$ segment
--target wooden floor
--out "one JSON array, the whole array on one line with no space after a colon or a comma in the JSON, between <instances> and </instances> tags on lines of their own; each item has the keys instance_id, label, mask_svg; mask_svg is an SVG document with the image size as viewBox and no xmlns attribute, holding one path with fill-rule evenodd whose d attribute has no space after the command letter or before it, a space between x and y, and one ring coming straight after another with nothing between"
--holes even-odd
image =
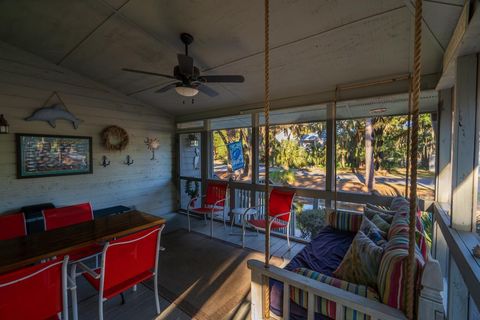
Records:
<instances>
[{"instance_id":1,"label":"wooden floor","mask_svg":"<svg viewBox=\"0 0 480 320\"><path fill-rule=\"evenodd\" d=\"M126 303L122 305L120 297L116 297L104 304L104 319L128 320L132 319L145 320L155 319L160 320L166 319L171 320L184 320L192 319L174 304L167 301L161 297L160 302L162 311L160 315L156 315L153 289L151 287L143 285L139 285L136 292L130 291L125 293ZM78 307L80 320L90 320L98 319L98 297L95 290L81 277L77 278L78 292ZM288 249L286 240L274 237L271 238L271 253L272 255L284 258L286 263L305 246L303 244L291 242L291 250ZM225 229L222 222L214 222L214 237L237 245L241 246L241 235L231 235L232 231L238 233L242 230L238 227L231 230L229 224ZM228 319L245 320L250 318L249 311L250 308L249 297L236 308ZM264 253L264 235L260 234L257 236L250 236L246 238L245 246ZM210 235L210 224L205 225L203 220L196 219L192 219L192 231ZM181 227L188 228L186 216L179 214L176 223ZM248 233L255 234L253 231Z\"/></svg>"}]
</instances>

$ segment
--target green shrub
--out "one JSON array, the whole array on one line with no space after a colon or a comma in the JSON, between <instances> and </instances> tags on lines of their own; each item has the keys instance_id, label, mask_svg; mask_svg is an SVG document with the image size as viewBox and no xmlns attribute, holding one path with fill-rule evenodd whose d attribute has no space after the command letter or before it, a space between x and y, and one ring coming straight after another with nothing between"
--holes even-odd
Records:
<instances>
[{"instance_id":1,"label":"green shrub","mask_svg":"<svg viewBox=\"0 0 480 320\"><path fill-rule=\"evenodd\" d=\"M311 239L317 235L318 233L325 225L326 214L325 209L318 209L306 210L301 212L297 214L296 220L298 224L298 227L302 234L302 238L309 238Z\"/></svg>"},{"instance_id":2,"label":"green shrub","mask_svg":"<svg viewBox=\"0 0 480 320\"><path fill-rule=\"evenodd\" d=\"M295 171L291 170L285 170L281 169L277 171L271 171L269 176L271 180L275 183L284 184L293 184L295 181Z\"/></svg>"}]
</instances>

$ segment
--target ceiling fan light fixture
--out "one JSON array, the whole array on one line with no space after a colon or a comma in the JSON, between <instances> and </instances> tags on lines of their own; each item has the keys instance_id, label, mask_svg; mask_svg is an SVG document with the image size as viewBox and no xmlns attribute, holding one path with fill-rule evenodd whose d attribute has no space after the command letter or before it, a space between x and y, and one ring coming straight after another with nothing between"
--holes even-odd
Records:
<instances>
[{"instance_id":1,"label":"ceiling fan light fixture","mask_svg":"<svg viewBox=\"0 0 480 320\"><path fill-rule=\"evenodd\" d=\"M182 96L188 97L192 97L198 94L199 92L199 90L195 88L191 87L183 86L178 86L174 88L178 94Z\"/></svg>"},{"instance_id":2,"label":"ceiling fan light fixture","mask_svg":"<svg viewBox=\"0 0 480 320\"><path fill-rule=\"evenodd\" d=\"M377 108L369 110L369 114L372 115L376 115L385 113L387 110L387 108L383 107L379 108Z\"/></svg>"}]
</instances>

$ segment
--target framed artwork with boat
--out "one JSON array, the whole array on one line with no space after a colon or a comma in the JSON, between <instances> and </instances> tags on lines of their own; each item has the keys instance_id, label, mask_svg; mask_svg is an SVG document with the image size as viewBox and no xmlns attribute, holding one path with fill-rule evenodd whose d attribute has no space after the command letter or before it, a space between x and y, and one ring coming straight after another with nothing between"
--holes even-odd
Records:
<instances>
[{"instance_id":1,"label":"framed artwork with boat","mask_svg":"<svg viewBox=\"0 0 480 320\"><path fill-rule=\"evenodd\" d=\"M16 134L17 152L17 178L21 179L26 178L31 178L83 174L89 174L93 172L92 161L92 138L79 136L48 135L32 134Z\"/></svg>"}]
</instances>

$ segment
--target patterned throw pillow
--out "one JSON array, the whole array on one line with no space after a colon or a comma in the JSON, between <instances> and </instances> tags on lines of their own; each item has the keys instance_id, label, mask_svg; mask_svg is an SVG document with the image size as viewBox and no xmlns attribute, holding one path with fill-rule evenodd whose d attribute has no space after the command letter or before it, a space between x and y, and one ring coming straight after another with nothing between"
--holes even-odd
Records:
<instances>
[{"instance_id":1,"label":"patterned throw pillow","mask_svg":"<svg viewBox=\"0 0 480 320\"><path fill-rule=\"evenodd\" d=\"M350 212L344 211L330 211L327 216L327 224L333 228L339 230L344 231L357 232L359 229L362 222L363 216L361 213Z\"/></svg>"},{"instance_id":2,"label":"patterned throw pillow","mask_svg":"<svg viewBox=\"0 0 480 320\"><path fill-rule=\"evenodd\" d=\"M372 222L381 230L387 234L390 228L390 224L388 223L377 214L373 217Z\"/></svg>"},{"instance_id":3,"label":"patterned throw pillow","mask_svg":"<svg viewBox=\"0 0 480 320\"><path fill-rule=\"evenodd\" d=\"M375 215L379 215L382 219L389 223L390 223L393 221L394 215L392 215L380 212L381 211L374 210L370 208L366 207L364 210L364 215L368 217L371 221Z\"/></svg>"},{"instance_id":4,"label":"patterned throw pillow","mask_svg":"<svg viewBox=\"0 0 480 320\"><path fill-rule=\"evenodd\" d=\"M382 246L386 244L386 233L381 230L369 219L365 216L360 227L360 231L361 231L370 239L376 244L379 246Z\"/></svg>"},{"instance_id":5,"label":"patterned throw pillow","mask_svg":"<svg viewBox=\"0 0 480 320\"><path fill-rule=\"evenodd\" d=\"M304 276L335 287L375 301L379 301L379 297L376 291L372 288L362 285L351 283L322 274L306 268L297 268L292 271ZM315 300L314 309L315 313L319 313L332 319L336 319L336 303L323 297L315 296ZM308 293L298 288L291 286L290 289L290 299L307 310L308 298ZM369 320L370 317L360 312L347 307L344 309L345 313L345 320Z\"/></svg>"},{"instance_id":6,"label":"patterned throw pillow","mask_svg":"<svg viewBox=\"0 0 480 320\"><path fill-rule=\"evenodd\" d=\"M378 270L384 249L378 246L361 231L359 231L355 237L349 249L337 269L333 272L334 276L346 281L369 286L375 288L377 287Z\"/></svg>"},{"instance_id":7,"label":"patterned throw pillow","mask_svg":"<svg viewBox=\"0 0 480 320\"><path fill-rule=\"evenodd\" d=\"M386 214L392 215L392 216L397 212L392 210L391 210L381 207L380 206L367 203L366 206L366 208L379 212Z\"/></svg>"}]
</instances>

